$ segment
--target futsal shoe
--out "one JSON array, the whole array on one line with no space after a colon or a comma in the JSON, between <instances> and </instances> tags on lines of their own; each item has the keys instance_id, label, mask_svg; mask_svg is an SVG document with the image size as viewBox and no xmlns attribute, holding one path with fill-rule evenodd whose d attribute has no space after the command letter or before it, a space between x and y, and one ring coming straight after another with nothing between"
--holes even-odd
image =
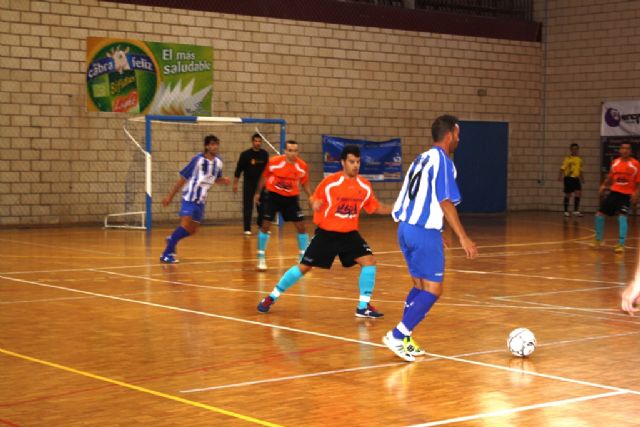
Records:
<instances>
[{"instance_id":1,"label":"futsal shoe","mask_svg":"<svg viewBox=\"0 0 640 427\"><path fill-rule=\"evenodd\" d=\"M594 239L590 245L590 247L596 249L601 247L602 245L602 240Z\"/></svg>"},{"instance_id":2,"label":"futsal shoe","mask_svg":"<svg viewBox=\"0 0 640 427\"><path fill-rule=\"evenodd\" d=\"M625 249L624 245L620 244L616 244L618 245L615 245L613 250L614 252L615 253L620 254L624 253Z\"/></svg>"},{"instance_id":3,"label":"futsal shoe","mask_svg":"<svg viewBox=\"0 0 640 427\"><path fill-rule=\"evenodd\" d=\"M175 264L179 263L179 260L176 259L174 254L165 254L167 255L163 255L159 258L162 263L171 264Z\"/></svg>"},{"instance_id":4,"label":"futsal shoe","mask_svg":"<svg viewBox=\"0 0 640 427\"><path fill-rule=\"evenodd\" d=\"M265 258L258 258L258 262L256 268L259 271L265 271L268 269Z\"/></svg>"},{"instance_id":5,"label":"futsal shoe","mask_svg":"<svg viewBox=\"0 0 640 427\"><path fill-rule=\"evenodd\" d=\"M252 234L253 233L249 230L245 230L247 231L244 231L244 235L247 236L251 236Z\"/></svg>"},{"instance_id":6,"label":"futsal shoe","mask_svg":"<svg viewBox=\"0 0 640 427\"><path fill-rule=\"evenodd\" d=\"M578 217L583 217L583 214L579 211L574 211L573 214L573 216Z\"/></svg>"},{"instance_id":7,"label":"futsal shoe","mask_svg":"<svg viewBox=\"0 0 640 427\"><path fill-rule=\"evenodd\" d=\"M415 362L415 356L410 353L408 348L409 342L408 338L402 339L398 339L393 336L393 332L389 331L382 339L383 343L395 354L402 359L408 362Z\"/></svg>"},{"instance_id":8,"label":"futsal shoe","mask_svg":"<svg viewBox=\"0 0 640 427\"><path fill-rule=\"evenodd\" d=\"M565 211L564 214L565 217L570 217L570 213L567 211Z\"/></svg>"},{"instance_id":9,"label":"futsal shoe","mask_svg":"<svg viewBox=\"0 0 640 427\"><path fill-rule=\"evenodd\" d=\"M426 351L422 349L412 337L413 336L410 336L406 339L408 339L407 349L411 355L416 356L422 356L426 355Z\"/></svg>"},{"instance_id":10,"label":"futsal shoe","mask_svg":"<svg viewBox=\"0 0 640 427\"><path fill-rule=\"evenodd\" d=\"M377 311L371 304L367 304L367 308L361 309L357 308L355 314L356 317L365 318L379 318L384 316L384 314Z\"/></svg>"},{"instance_id":11,"label":"futsal shoe","mask_svg":"<svg viewBox=\"0 0 640 427\"><path fill-rule=\"evenodd\" d=\"M275 303L275 301L272 297L268 296L261 300L257 307L258 311L262 313L267 313L270 309L271 305Z\"/></svg>"}]
</instances>

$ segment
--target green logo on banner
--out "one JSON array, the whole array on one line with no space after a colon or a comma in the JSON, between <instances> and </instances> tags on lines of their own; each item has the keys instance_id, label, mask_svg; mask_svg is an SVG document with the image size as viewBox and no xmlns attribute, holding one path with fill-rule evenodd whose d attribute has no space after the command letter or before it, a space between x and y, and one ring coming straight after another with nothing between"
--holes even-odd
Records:
<instances>
[{"instance_id":1,"label":"green logo on banner","mask_svg":"<svg viewBox=\"0 0 640 427\"><path fill-rule=\"evenodd\" d=\"M98 111L127 112L138 113L144 111L150 104L154 97L158 83L157 68L152 58L146 49L131 42L114 42L107 45L97 51L90 60L87 69L87 88L89 97Z\"/></svg>"}]
</instances>

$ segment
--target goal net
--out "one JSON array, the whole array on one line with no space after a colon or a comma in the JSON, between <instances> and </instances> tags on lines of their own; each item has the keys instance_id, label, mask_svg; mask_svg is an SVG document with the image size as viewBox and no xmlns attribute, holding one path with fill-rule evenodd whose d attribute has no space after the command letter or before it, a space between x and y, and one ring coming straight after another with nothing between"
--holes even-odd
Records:
<instances>
[{"instance_id":1,"label":"goal net","mask_svg":"<svg viewBox=\"0 0 640 427\"><path fill-rule=\"evenodd\" d=\"M211 134L217 135L221 142L219 155L223 162L223 175L232 179L240 153L250 147L253 133L259 133L263 139L263 147L271 156L280 152L286 138L286 122L281 119L179 116L141 116L127 119L123 125L124 157L124 168L121 172L121 182L112 183L118 190L112 195L113 203L112 212L104 218L104 227L109 228L127 228L151 230L153 223L175 221L179 204L180 193L176 194L171 205L163 208L162 201L178 179L180 171L196 153L202 152L204 136ZM233 194L231 186L216 186L208 194L205 220L217 220L242 218L242 187L240 184L238 194Z\"/></svg>"}]
</instances>

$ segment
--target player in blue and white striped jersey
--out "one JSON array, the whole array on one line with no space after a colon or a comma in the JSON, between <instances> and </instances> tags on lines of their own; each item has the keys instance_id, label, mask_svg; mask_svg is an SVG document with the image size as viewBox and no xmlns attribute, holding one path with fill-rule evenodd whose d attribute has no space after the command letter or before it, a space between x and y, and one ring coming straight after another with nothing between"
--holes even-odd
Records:
<instances>
[{"instance_id":1,"label":"player in blue and white striped jersey","mask_svg":"<svg viewBox=\"0 0 640 427\"><path fill-rule=\"evenodd\" d=\"M164 263L177 263L178 261L175 257L175 249L178 242L182 239L196 233L204 215L206 197L210 187L214 184L229 185L230 179L222 176L223 162L218 156L220 141L215 135L209 135L204 138L204 151L194 156L186 167L181 170L179 178L172 189L162 202L163 206L168 206L177 192L182 189L181 209L179 213L180 219L180 225L175 230L172 235L167 238L167 245L159 260Z\"/></svg>"},{"instance_id":2,"label":"player in blue and white striped jersey","mask_svg":"<svg viewBox=\"0 0 640 427\"><path fill-rule=\"evenodd\" d=\"M432 125L433 147L415 158L405 177L403 185L392 212L393 219L399 223L398 234L399 243L413 281L413 286L406 299L404 312L401 322L384 336L383 341L396 355L407 361L414 361L416 356L427 354L412 338L412 332L423 319L442 293L442 285L444 274L444 246L441 234L445 219L459 239L462 247L470 259L475 258L477 254L475 243L469 239L460 221L455 207L461 200L460 193L455 181L456 175L455 166L449 157L458 146L460 131L457 118L450 115L444 115L437 118Z\"/></svg>"}]
</instances>

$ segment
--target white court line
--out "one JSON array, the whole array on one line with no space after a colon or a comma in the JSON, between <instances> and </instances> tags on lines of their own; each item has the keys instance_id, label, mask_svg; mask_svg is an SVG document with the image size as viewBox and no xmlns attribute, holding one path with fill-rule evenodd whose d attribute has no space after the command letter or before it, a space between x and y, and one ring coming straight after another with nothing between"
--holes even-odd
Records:
<instances>
[{"instance_id":1,"label":"white court line","mask_svg":"<svg viewBox=\"0 0 640 427\"><path fill-rule=\"evenodd\" d=\"M587 279L570 278L554 276L546 276L517 273L497 272L473 270L451 269L446 269L445 272L451 272L467 274L486 275L494 275L514 277L533 278L537 279L571 281L575 282L598 283L616 285L625 285L625 282L619 282L599 280ZM377 265L379 265L400 268L406 268L405 265L390 264L377 262Z\"/></svg>"},{"instance_id":2,"label":"white court line","mask_svg":"<svg viewBox=\"0 0 640 427\"><path fill-rule=\"evenodd\" d=\"M597 394L562 400L545 402L543 403L512 408L490 412L476 414L468 416L453 418L413 425L408 427L428 427L456 423L486 418L502 416L525 411L544 408L560 406L573 403L586 401L609 397L621 395L627 393L623 391L613 391L613 392Z\"/></svg>"},{"instance_id":3,"label":"white court line","mask_svg":"<svg viewBox=\"0 0 640 427\"><path fill-rule=\"evenodd\" d=\"M601 287L587 288L575 289L571 290L553 291L539 292L523 294L511 295L496 297L493 298L509 299L534 296L551 295L559 294L563 293L586 292L601 290L605 290L619 288L625 284L623 283L619 285Z\"/></svg>"},{"instance_id":4,"label":"white court line","mask_svg":"<svg viewBox=\"0 0 640 427\"><path fill-rule=\"evenodd\" d=\"M16 240L0 238L0 242L7 242L15 244L19 244L31 246L46 247L51 248L56 250L63 249L69 250L73 252L83 252L95 254L105 255L109 255L114 256L113 252L105 252L75 247L68 247L57 245L45 244L23 241L25 240ZM123 254L121 257L125 257Z\"/></svg>"},{"instance_id":5,"label":"white court line","mask_svg":"<svg viewBox=\"0 0 640 427\"><path fill-rule=\"evenodd\" d=\"M273 378L268 379L227 384L218 386L203 387L180 391L180 393L191 393L209 391L268 383L279 382L329 375L352 372L399 366L407 366L407 362L391 363L343 369L327 371L321 371L313 373ZM634 335L640 334L640 331L619 334L588 337L571 340L555 341L536 345L538 347L549 347L566 344L574 344L580 342ZM459 354L452 357L465 357L483 355L506 351L502 348ZM417 359L415 363L423 363L438 360L440 359L432 357L427 359L421 358Z\"/></svg>"},{"instance_id":6,"label":"white court line","mask_svg":"<svg viewBox=\"0 0 640 427\"><path fill-rule=\"evenodd\" d=\"M195 265L227 263L232 263L253 262L257 261L257 258L224 258L221 260L192 261L180 262L180 265ZM21 271L5 272L0 272L0 274L33 274L50 273L73 272L80 272L93 270L92 268L84 267L86 268L64 269L42 270ZM170 264L160 263L154 263L152 264L143 264L119 266L109 266L108 269L122 269L137 268L158 267L167 266ZM266 260L277 260L296 259L296 256L282 256L278 257L267 257Z\"/></svg>"},{"instance_id":7,"label":"white court line","mask_svg":"<svg viewBox=\"0 0 640 427\"><path fill-rule=\"evenodd\" d=\"M359 344L383 348L387 347L383 344L376 343L300 329L276 325L234 317L221 315L160 304L92 292L20 279L2 276L0 278L21 283L79 293L109 299L165 309L175 311L233 321L237 322L293 332ZM562 377L554 375L525 371L493 364L464 359L457 357L448 356L427 352L426 355L441 359L512 372L565 382L575 384L615 391L620 391L640 395L640 391L626 389L590 382Z\"/></svg>"}]
</instances>

